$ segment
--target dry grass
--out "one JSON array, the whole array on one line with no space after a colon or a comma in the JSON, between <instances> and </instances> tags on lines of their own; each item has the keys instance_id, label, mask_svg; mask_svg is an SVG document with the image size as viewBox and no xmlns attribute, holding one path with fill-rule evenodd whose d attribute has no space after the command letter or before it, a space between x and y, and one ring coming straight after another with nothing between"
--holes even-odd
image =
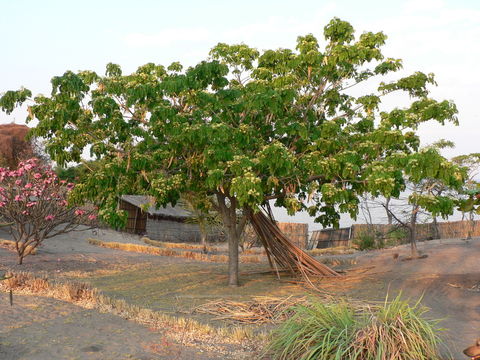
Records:
<instances>
[{"instance_id":1,"label":"dry grass","mask_svg":"<svg viewBox=\"0 0 480 360\"><path fill-rule=\"evenodd\" d=\"M44 276L34 276L29 273L23 272L19 272L17 273L6 273L7 279L0 283L0 290L12 290L19 293L28 294L33 294L50 297L79 304L87 308L91 308L95 307L97 296L97 291L84 283L72 282L59 283L54 281L49 280Z\"/></svg>"},{"instance_id":2,"label":"dry grass","mask_svg":"<svg viewBox=\"0 0 480 360\"><path fill-rule=\"evenodd\" d=\"M143 237L141 240L147 244L149 245L166 248L181 249L203 250L204 249L203 245L199 244L181 243L163 242L150 239L147 237ZM220 251L217 247L211 246L207 246L206 248L207 252L211 253L215 253Z\"/></svg>"},{"instance_id":3,"label":"dry grass","mask_svg":"<svg viewBox=\"0 0 480 360\"><path fill-rule=\"evenodd\" d=\"M320 249L306 250L305 252L312 256L327 255L332 255L351 254L356 252L358 251L354 249L346 246L339 246L337 247L328 248Z\"/></svg>"},{"instance_id":4,"label":"dry grass","mask_svg":"<svg viewBox=\"0 0 480 360\"><path fill-rule=\"evenodd\" d=\"M16 252L15 241L3 239L0 239L0 247L2 247L10 251ZM30 255L35 255L37 251L35 247L34 249L32 246L27 246L26 253Z\"/></svg>"},{"instance_id":5,"label":"dry grass","mask_svg":"<svg viewBox=\"0 0 480 360\"><path fill-rule=\"evenodd\" d=\"M248 248L250 249L245 249L242 253L242 255L266 255L266 253L265 249L261 248Z\"/></svg>"},{"instance_id":6,"label":"dry grass","mask_svg":"<svg viewBox=\"0 0 480 360\"><path fill-rule=\"evenodd\" d=\"M202 313L215 316L213 320L231 320L242 323L251 324L276 323L282 321L291 316L291 312L286 310L296 305L306 303L306 297L292 297L294 296L282 297L262 296L260 297L254 297L253 300L243 302L228 300L214 300L197 307L194 311L198 313Z\"/></svg>"},{"instance_id":7,"label":"dry grass","mask_svg":"<svg viewBox=\"0 0 480 360\"><path fill-rule=\"evenodd\" d=\"M87 240L90 244L103 247L127 251L143 253L154 255L178 257L205 262L209 262L228 263L228 255L212 255L189 251L178 251L168 248L164 248L127 243L111 242L106 242L96 239L89 238ZM262 258L258 256L241 256L239 260L243 263L258 263L262 261Z\"/></svg>"},{"instance_id":8,"label":"dry grass","mask_svg":"<svg viewBox=\"0 0 480 360\"><path fill-rule=\"evenodd\" d=\"M85 308L94 309L106 313L110 313L155 329L166 331L174 338L182 337L182 342L188 343L185 339L190 341L192 345L196 344L199 340L204 341L212 345L219 343L241 344L244 348L257 348L267 340L267 334L261 333L253 334L252 329L239 327L235 328L216 328L191 319L172 316L130 304L121 299L114 299L102 294L96 289L84 283L72 282L61 282L50 280L43 276L36 276L30 273L24 272L13 273L9 272L5 281L0 282L0 291L13 291L20 294L45 296L60 300L68 301Z\"/></svg>"}]
</instances>

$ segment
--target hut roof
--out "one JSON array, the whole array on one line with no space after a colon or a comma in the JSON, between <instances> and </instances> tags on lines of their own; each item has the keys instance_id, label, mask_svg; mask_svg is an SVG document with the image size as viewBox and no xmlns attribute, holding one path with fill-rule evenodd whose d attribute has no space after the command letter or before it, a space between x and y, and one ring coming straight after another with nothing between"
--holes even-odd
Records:
<instances>
[{"instance_id":1,"label":"hut roof","mask_svg":"<svg viewBox=\"0 0 480 360\"><path fill-rule=\"evenodd\" d=\"M155 207L154 200L148 196L138 195L122 195L121 198L124 201L132 205L140 208L152 216L165 217L163 218L185 219L189 218L193 215L190 212L179 206L175 206L167 205L164 207L159 208ZM145 211L145 208L147 205L149 206Z\"/></svg>"}]
</instances>

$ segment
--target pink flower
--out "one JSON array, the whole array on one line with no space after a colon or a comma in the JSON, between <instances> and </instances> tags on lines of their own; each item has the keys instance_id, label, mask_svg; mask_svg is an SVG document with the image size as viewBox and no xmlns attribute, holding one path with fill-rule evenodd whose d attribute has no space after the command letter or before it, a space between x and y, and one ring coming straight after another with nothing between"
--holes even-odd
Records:
<instances>
[{"instance_id":1,"label":"pink flower","mask_svg":"<svg viewBox=\"0 0 480 360\"><path fill-rule=\"evenodd\" d=\"M91 214L91 215L88 216L88 219L91 220L95 220L97 218L96 215Z\"/></svg>"},{"instance_id":2,"label":"pink flower","mask_svg":"<svg viewBox=\"0 0 480 360\"><path fill-rule=\"evenodd\" d=\"M21 212L23 213L21 214L25 215L29 215L29 212L25 210Z\"/></svg>"},{"instance_id":3,"label":"pink flower","mask_svg":"<svg viewBox=\"0 0 480 360\"><path fill-rule=\"evenodd\" d=\"M6 204L6 202L0 202L0 207L4 207Z\"/></svg>"},{"instance_id":4,"label":"pink flower","mask_svg":"<svg viewBox=\"0 0 480 360\"><path fill-rule=\"evenodd\" d=\"M84 214L85 212L84 210L78 209L76 210L75 211L75 215L80 216Z\"/></svg>"},{"instance_id":5,"label":"pink flower","mask_svg":"<svg viewBox=\"0 0 480 360\"><path fill-rule=\"evenodd\" d=\"M55 216L51 214L46 216L45 215L45 220L50 221L55 219Z\"/></svg>"},{"instance_id":6,"label":"pink flower","mask_svg":"<svg viewBox=\"0 0 480 360\"><path fill-rule=\"evenodd\" d=\"M66 185L66 180L60 180L60 184L64 185L65 183Z\"/></svg>"},{"instance_id":7,"label":"pink flower","mask_svg":"<svg viewBox=\"0 0 480 360\"><path fill-rule=\"evenodd\" d=\"M22 181L22 180L19 179L15 181L15 185L18 185L16 186L21 185Z\"/></svg>"},{"instance_id":8,"label":"pink flower","mask_svg":"<svg viewBox=\"0 0 480 360\"><path fill-rule=\"evenodd\" d=\"M66 206L68 204L66 200L60 200L59 203L60 206Z\"/></svg>"},{"instance_id":9,"label":"pink flower","mask_svg":"<svg viewBox=\"0 0 480 360\"><path fill-rule=\"evenodd\" d=\"M36 205L38 203L36 202L32 201L34 202L28 202L26 205L26 207L31 207Z\"/></svg>"},{"instance_id":10,"label":"pink flower","mask_svg":"<svg viewBox=\"0 0 480 360\"><path fill-rule=\"evenodd\" d=\"M33 175L35 179L40 179L42 176L42 174L38 173L36 173Z\"/></svg>"},{"instance_id":11,"label":"pink flower","mask_svg":"<svg viewBox=\"0 0 480 360\"><path fill-rule=\"evenodd\" d=\"M27 189L29 189L33 187L33 184L31 183L27 183L24 188Z\"/></svg>"},{"instance_id":12,"label":"pink flower","mask_svg":"<svg viewBox=\"0 0 480 360\"><path fill-rule=\"evenodd\" d=\"M16 201L22 201L22 197L20 195L16 195L14 199Z\"/></svg>"},{"instance_id":13,"label":"pink flower","mask_svg":"<svg viewBox=\"0 0 480 360\"><path fill-rule=\"evenodd\" d=\"M68 183L67 185L67 189L69 189L69 190L73 188L75 185L72 183Z\"/></svg>"}]
</instances>

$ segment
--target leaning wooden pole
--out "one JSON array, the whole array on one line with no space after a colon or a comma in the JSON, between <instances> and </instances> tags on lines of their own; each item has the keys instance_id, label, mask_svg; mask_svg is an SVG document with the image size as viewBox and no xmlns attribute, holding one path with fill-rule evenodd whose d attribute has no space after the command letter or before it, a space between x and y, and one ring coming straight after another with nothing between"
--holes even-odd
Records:
<instances>
[{"instance_id":1,"label":"leaning wooden pole","mask_svg":"<svg viewBox=\"0 0 480 360\"><path fill-rule=\"evenodd\" d=\"M301 275L307 282L311 284L310 277L326 277L339 276L339 274L325 265L321 263L306 253L287 238L277 226L275 222L266 216L262 210L255 213L252 211L248 212L248 217L252 226L264 247L271 266L278 273L278 269L286 270L292 273Z\"/></svg>"}]
</instances>

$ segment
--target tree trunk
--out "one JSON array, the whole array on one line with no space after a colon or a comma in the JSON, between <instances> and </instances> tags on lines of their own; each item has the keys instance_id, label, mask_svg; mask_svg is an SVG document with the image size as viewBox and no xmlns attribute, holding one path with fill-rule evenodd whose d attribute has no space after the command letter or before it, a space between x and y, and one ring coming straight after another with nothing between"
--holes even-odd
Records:
<instances>
[{"instance_id":1,"label":"tree trunk","mask_svg":"<svg viewBox=\"0 0 480 360\"><path fill-rule=\"evenodd\" d=\"M416 242L417 232L416 226L417 224L417 216L419 208L418 206L414 206L412 210L412 212L409 227L409 231L411 247L411 257L413 258L417 258L420 256L419 255Z\"/></svg>"},{"instance_id":2,"label":"tree trunk","mask_svg":"<svg viewBox=\"0 0 480 360\"><path fill-rule=\"evenodd\" d=\"M206 225L201 223L199 224L200 234L200 245L201 243L203 250L202 250L206 255L207 251L207 234L208 236Z\"/></svg>"},{"instance_id":3,"label":"tree trunk","mask_svg":"<svg viewBox=\"0 0 480 360\"><path fill-rule=\"evenodd\" d=\"M201 244L203 248L203 252L206 253L207 253L207 237L205 233L203 232L201 232Z\"/></svg>"},{"instance_id":4,"label":"tree trunk","mask_svg":"<svg viewBox=\"0 0 480 360\"><path fill-rule=\"evenodd\" d=\"M437 217L433 217L433 238L435 239L439 239L440 237L440 235L438 227Z\"/></svg>"},{"instance_id":5,"label":"tree trunk","mask_svg":"<svg viewBox=\"0 0 480 360\"><path fill-rule=\"evenodd\" d=\"M473 211L470 211L469 214L469 224L467 236L467 240L470 240L472 237L474 231L475 223L474 219L474 215Z\"/></svg>"},{"instance_id":6,"label":"tree trunk","mask_svg":"<svg viewBox=\"0 0 480 360\"><path fill-rule=\"evenodd\" d=\"M23 260L24 256L22 255L18 255L18 265L22 265L23 264Z\"/></svg>"},{"instance_id":7,"label":"tree trunk","mask_svg":"<svg viewBox=\"0 0 480 360\"><path fill-rule=\"evenodd\" d=\"M239 274L238 276L239 270L239 239L234 228L233 227L233 231L230 227L228 230L228 252L229 256L228 267L228 286L239 286Z\"/></svg>"},{"instance_id":8,"label":"tree trunk","mask_svg":"<svg viewBox=\"0 0 480 360\"><path fill-rule=\"evenodd\" d=\"M239 286L239 241L245 222L243 221L239 224L237 224L237 203L236 199L232 197L228 197L222 193L217 193L217 200L222 220L227 230L228 238L228 252L229 256L228 267L228 285L233 286Z\"/></svg>"},{"instance_id":9,"label":"tree trunk","mask_svg":"<svg viewBox=\"0 0 480 360\"><path fill-rule=\"evenodd\" d=\"M389 206L391 199L389 196L388 198L386 198L385 206L387 217L388 224L391 225L393 224L393 218L392 214L389 210Z\"/></svg>"}]
</instances>

